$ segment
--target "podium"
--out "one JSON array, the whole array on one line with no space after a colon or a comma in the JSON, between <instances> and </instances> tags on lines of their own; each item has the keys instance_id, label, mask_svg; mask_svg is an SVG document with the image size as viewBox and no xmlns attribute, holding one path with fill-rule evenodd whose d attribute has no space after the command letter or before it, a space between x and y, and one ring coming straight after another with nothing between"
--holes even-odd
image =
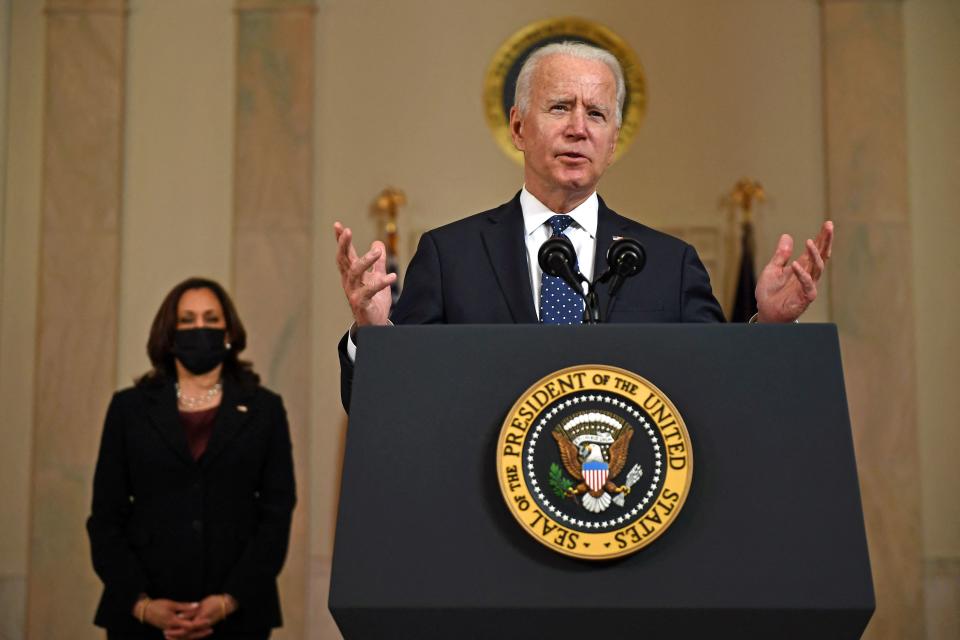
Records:
<instances>
[{"instance_id":1,"label":"podium","mask_svg":"<svg viewBox=\"0 0 960 640\"><path fill-rule=\"evenodd\" d=\"M837 334L833 325L674 325L532 326L526 325L362 328L347 437L328 606L345 638L583 638L587 637L690 638L860 638L875 605ZM556 554L529 536L507 510L496 476L496 441L505 415L526 389L550 372L581 364L604 364L626 369L652 382L670 398L684 419L693 446L694 472L687 500L672 526L650 545L623 559L592 562Z\"/></svg>"}]
</instances>

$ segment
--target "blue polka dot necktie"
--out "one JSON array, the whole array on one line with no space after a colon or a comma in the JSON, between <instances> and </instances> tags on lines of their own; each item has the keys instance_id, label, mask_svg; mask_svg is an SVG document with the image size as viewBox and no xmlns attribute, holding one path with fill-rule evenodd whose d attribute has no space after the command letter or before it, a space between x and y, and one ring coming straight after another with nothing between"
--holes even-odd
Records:
<instances>
[{"instance_id":1,"label":"blue polka dot necktie","mask_svg":"<svg viewBox=\"0 0 960 640\"><path fill-rule=\"evenodd\" d=\"M541 324L559 324L563 325L582 324L583 318L583 301L562 278L542 273L541 279L540 298ZM553 231L553 235L561 235L574 222L570 215L554 215L547 220ZM574 273L580 272L576 261L572 266Z\"/></svg>"}]
</instances>

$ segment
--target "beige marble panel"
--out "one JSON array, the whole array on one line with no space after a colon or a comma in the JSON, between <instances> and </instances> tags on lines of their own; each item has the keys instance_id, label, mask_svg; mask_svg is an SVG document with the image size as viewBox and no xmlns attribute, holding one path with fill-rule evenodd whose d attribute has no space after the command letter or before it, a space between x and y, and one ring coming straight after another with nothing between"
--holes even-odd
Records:
<instances>
[{"instance_id":1,"label":"beige marble panel","mask_svg":"<svg viewBox=\"0 0 960 640\"><path fill-rule=\"evenodd\" d=\"M313 605L307 613L307 631L306 640L339 640L342 636L327 607L331 572L331 556L312 556L310 560L310 600Z\"/></svg>"},{"instance_id":2,"label":"beige marble panel","mask_svg":"<svg viewBox=\"0 0 960 640\"><path fill-rule=\"evenodd\" d=\"M24 616L26 608L26 579L24 575L0 575L0 638L12 640L25 637Z\"/></svg>"},{"instance_id":3,"label":"beige marble panel","mask_svg":"<svg viewBox=\"0 0 960 640\"><path fill-rule=\"evenodd\" d=\"M960 560L953 558L935 558L926 561L926 606L927 640L954 640L960 637Z\"/></svg>"},{"instance_id":4,"label":"beige marble panel","mask_svg":"<svg viewBox=\"0 0 960 640\"><path fill-rule=\"evenodd\" d=\"M8 128L7 121L8 95L10 64L10 48L3 45L0 49L0 262L3 258L3 250L4 228L3 221L5 212L6 188L5 170L7 145L6 141ZM0 0L0 43L7 43L10 39L10 0ZM0 296L2 296L2 288L0 288Z\"/></svg>"},{"instance_id":5,"label":"beige marble panel","mask_svg":"<svg viewBox=\"0 0 960 640\"><path fill-rule=\"evenodd\" d=\"M110 47L123 45L123 17L117 14L101 13L90 15L77 12L48 13L47 110L44 131L45 138L43 212L45 228L63 228L115 231L117 227L121 168L118 164L121 143L120 128L122 117L122 51Z\"/></svg>"},{"instance_id":6,"label":"beige marble panel","mask_svg":"<svg viewBox=\"0 0 960 640\"><path fill-rule=\"evenodd\" d=\"M908 207L902 7L900 2L824 2L823 8L824 101L829 212L837 225L837 241L830 273L833 315L840 331L849 404L854 435L878 608L864 638L924 638L921 514L917 431L913 304L910 273L912 263Z\"/></svg>"},{"instance_id":7,"label":"beige marble panel","mask_svg":"<svg viewBox=\"0 0 960 640\"><path fill-rule=\"evenodd\" d=\"M25 576L27 570L29 515L31 433L33 426L34 369L39 238L43 85L43 44L44 22L42 9L29 0L17 0L6 6L10 9L8 97L5 125L8 145L0 151L6 195L2 203L3 245L0 269L0 404L2 408L4 444L0 451L0 486L4 487L3 517L0 521L0 574ZM0 610L0 620L23 619L24 611Z\"/></svg>"},{"instance_id":8,"label":"beige marble panel","mask_svg":"<svg viewBox=\"0 0 960 640\"><path fill-rule=\"evenodd\" d=\"M960 372L960 297L945 292L944 275L960 273L960 251L956 250L960 229L960 134L960 14L960 3L955 0L912 0L904 5L907 53L908 127L912 240L914 251L913 283L915 295L919 417L922 472L925 552L927 557L960 559L960 501L957 497L960 475L957 457L960 452L960 431L957 427L960 410L960 395L955 391Z\"/></svg>"},{"instance_id":9,"label":"beige marble panel","mask_svg":"<svg viewBox=\"0 0 960 640\"><path fill-rule=\"evenodd\" d=\"M310 230L312 226L312 196L313 26L314 12L300 0L291 0L289 10L241 10L238 39L237 127L236 152L236 230Z\"/></svg>"},{"instance_id":10,"label":"beige marble panel","mask_svg":"<svg viewBox=\"0 0 960 640\"><path fill-rule=\"evenodd\" d=\"M258 11L269 11L273 10L282 11L288 11L295 10L299 8L308 10L312 12L318 0L236 0L238 10L243 12Z\"/></svg>"},{"instance_id":11,"label":"beige marble panel","mask_svg":"<svg viewBox=\"0 0 960 640\"><path fill-rule=\"evenodd\" d=\"M100 587L92 571L83 523L88 513L92 473L103 416L113 387L115 362L124 74L125 2L101 2L51 3L47 15L41 251L36 376L31 533L28 585L27 632L30 638L98 637L90 622Z\"/></svg>"},{"instance_id":12,"label":"beige marble panel","mask_svg":"<svg viewBox=\"0 0 960 640\"><path fill-rule=\"evenodd\" d=\"M960 375L960 298L944 294L944 278L960 272L960 253L956 249L956 238L960 236L960 181L960 122L956 117L960 110L960 4L954 0L912 0L904 5L908 102L908 125L911 221L914 256L913 282L916 317L918 412L922 474L925 555L926 559L925 602L928 640L960 639L960 500L956 499L960 480L960 466L956 462L960 446L957 416L960 412L960 394L956 394L956 383Z\"/></svg>"},{"instance_id":13,"label":"beige marble panel","mask_svg":"<svg viewBox=\"0 0 960 640\"><path fill-rule=\"evenodd\" d=\"M126 11L126 0L47 0L46 4L48 11L64 14L70 12L82 13L87 15L91 15L95 13L109 13L118 14Z\"/></svg>"},{"instance_id":14,"label":"beige marble panel","mask_svg":"<svg viewBox=\"0 0 960 640\"><path fill-rule=\"evenodd\" d=\"M278 638L303 638L307 613L310 476L309 453L311 375L310 370L311 339L312 171L314 16L311 2L293 1L239 2L235 160L234 247L234 288L250 337L250 353L267 385L283 395L291 424L299 497L292 534L290 551L281 579L285 625Z\"/></svg>"},{"instance_id":15,"label":"beige marble panel","mask_svg":"<svg viewBox=\"0 0 960 640\"><path fill-rule=\"evenodd\" d=\"M868 220L907 220L909 214L906 163L906 104L904 86L904 43L901 0L847 0L842 2L826 1L823 8L823 41L825 54L824 93L826 108L825 126L828 158L831 213L840 205L846 218L859 217ZM847 148L842 161L838 162L835 153L838 148Z\"/></svg>"}]
</instances>

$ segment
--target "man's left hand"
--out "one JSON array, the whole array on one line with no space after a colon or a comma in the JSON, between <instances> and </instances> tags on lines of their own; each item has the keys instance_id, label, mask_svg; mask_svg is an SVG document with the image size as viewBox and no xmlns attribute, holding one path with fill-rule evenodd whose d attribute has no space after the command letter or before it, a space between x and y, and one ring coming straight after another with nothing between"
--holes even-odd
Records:
<instances>
[{"instance_id":1,"label":"man's left hand","mask_svg":"<svg viewBox=\"0 0 960 640\"><path fill-rule=\"evenodd\" d=\"M791 262L794 242L791 236L787 234L782 235L773 256L760 275L755 292L756 296L759 322L783 323L795 321L817 297L817 283L831 254L834 230L832 221L825 221L815 241L808 239L806 243L806 250L798 259Z\"/></svg>"}]
</instances>

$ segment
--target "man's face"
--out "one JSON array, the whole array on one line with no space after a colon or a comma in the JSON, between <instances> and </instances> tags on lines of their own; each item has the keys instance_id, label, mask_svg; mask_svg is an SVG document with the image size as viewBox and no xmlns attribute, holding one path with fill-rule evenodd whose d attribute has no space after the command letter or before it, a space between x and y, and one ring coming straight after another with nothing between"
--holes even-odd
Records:
<instances>
[{"instance_id":1,"label":"man's face","mask_svg":"<svg viewBox=\"0 0 960 640\"><path fill-rule=\"evenodd\" d=\"M601 176L612 161L618 134L616 119L616 82L612 71L602 62L554 54L540 61L531 80L530 100L525 114L521 116L515 106L511 111L510 118L514 145L524 153L526 186L529 191L543 201L564 195L574 198L588 195L594 190Z\"/></svg>"}]
</instances>

